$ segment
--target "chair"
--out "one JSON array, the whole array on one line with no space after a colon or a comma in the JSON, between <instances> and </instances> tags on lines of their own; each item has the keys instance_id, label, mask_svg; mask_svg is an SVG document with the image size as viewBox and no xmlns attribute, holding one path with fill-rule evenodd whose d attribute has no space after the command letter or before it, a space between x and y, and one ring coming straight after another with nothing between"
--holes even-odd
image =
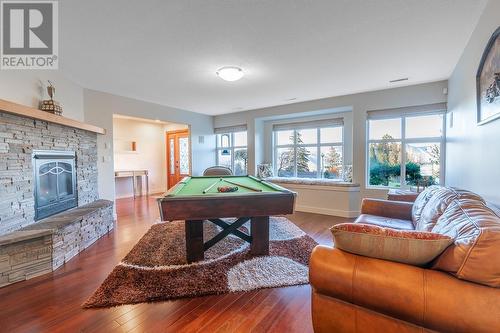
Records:
<instances>
[{"instance_id":1,"label":"chair","mask_svg":"<svg viewBox=\"0 0 500 333\"><path fill-rule=\"evenodd\" d=\"M203 176L220 176L233 175L233 173L231 169L227 167L223 166L213 166L208 168L203 172Z\"/></svg>"},{"instance_id":2,"label":"chair","mask_svg":"<svg viewBox=\"0 0 500 333\"><path fill-rule=\"evenodd\" d=\"M450 236L456 241L428 265L421 267L348 253L334 247L318 246L312 252L309 267L309 278L312 288L312 320L315 333L344 332L427 332L433 331L474 332L499 332L500 322L500 262L497 255L500 251L500 218L484 201L480 196L471 192L447 187L430 186L411 202L364 199L357 223L372 224L390 228L434 232Z\"/></svg>"}]
</instances>

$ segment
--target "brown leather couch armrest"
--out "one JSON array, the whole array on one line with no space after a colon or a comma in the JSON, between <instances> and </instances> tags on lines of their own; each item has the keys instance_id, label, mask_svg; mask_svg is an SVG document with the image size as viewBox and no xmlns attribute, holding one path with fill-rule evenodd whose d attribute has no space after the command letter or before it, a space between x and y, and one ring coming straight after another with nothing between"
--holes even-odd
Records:
<instances>
[{"instance_id":1,"label":"brown leather couch armrest","mask_svg":"<svg viewBox=\"0 0 500 333\"><path fill-rule=\"evenodd\" d=\"M388 192L387 199L391 201L396 201L413 202L411 203L415 202L419 194L420 193L407 193L401 194Z\"/></svg>"},{"instance_id":2,"label":"brown leather couch armrest","mask_svg":"<svg viewBox=\"0 0 500 333\"><path fill-rule=\"evenodd\" d=\"M313 251L310 263L310 282L315 292L363 307L367 309L438 331L459 331L492 332L500 326L500 289L489 287L458 279L446 273L394 262L360 256L325 246L317 246Z\"/></svg>"},{"instance_id":3,"label":"brown leather couch armrest","mask_svg":"<svg viewBox=\"0 0 500 333\"><path fill-rule=\"evenodd\" d=\"M407 202L398 201L394 201L375 199L370 199L366 198L362 200L361 210L361 214L367 214L381 216L398 219L408 220L412 220L412 211L413 203Z\"/></svg>"}]
</instances>

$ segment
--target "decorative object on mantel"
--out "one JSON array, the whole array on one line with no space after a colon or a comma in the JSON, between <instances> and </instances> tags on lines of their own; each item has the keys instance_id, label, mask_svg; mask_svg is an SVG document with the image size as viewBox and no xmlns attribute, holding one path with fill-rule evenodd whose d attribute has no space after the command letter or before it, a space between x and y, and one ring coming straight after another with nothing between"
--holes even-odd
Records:
<instances>
[{"instance_id":1,"label":"decorative object on mantel","mask_svg":"<svg viewBox=\"0 0 500 333\"><path fill-rule=\"evenodd\" d=\"M49 85L47 87L47 91L50 98L50 100L42 100L40 104L40 109L47 112L58 115L62 115L62 107L59 102L55 101L53 98L55 95L55 88L51 81L49 79L48 81Z\"/></svg>"},{"instance_id":2,"label":"decorative object on mantel","mask_svg":"<svg viewBox=\"0 0 500 333\"><path fill-rule=\"evenodd\" d=\"M107 133L105 129L97 126L82 122L62 116L58 116L51 113L45 112L38 109L20 104L5 100L0 99L0 112L3 112L20 116L39 120L53 123L61 125L80 129L104 135L103 134Z\"/></svg>"},{"instance_id":3,"label":"decorative object on mantel","mask_svg":"<svg viewBox=\"0 0 500 333\"><path fill-rule=\"evenodd\" d=\"M258 165L257 166L257 177L261 179L263 179L274 176L273 175L273 171L272 166L270 163L263 163Z\"/></svg>"},{"instance_id":4,"label":"decorative object on mantel","mask_svg":"<svg viewBox=\"0 0 500 333\"><path fill-rule=\"evenodd\" d=\"M489 40L481 59L476 78L477 94L477 120L479 125L484 124L500 117L500 27L498 27Z\"/></svg>"}]
</instances>

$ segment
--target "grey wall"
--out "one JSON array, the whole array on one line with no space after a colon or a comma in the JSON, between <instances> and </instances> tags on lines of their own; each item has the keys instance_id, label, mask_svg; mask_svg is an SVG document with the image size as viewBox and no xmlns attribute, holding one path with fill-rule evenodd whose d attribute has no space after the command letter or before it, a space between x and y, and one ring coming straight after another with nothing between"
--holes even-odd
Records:
<instances>
[{"instance_id":1,"label":"grey wall","mask_svg":"<svg viewBox=\"0 0 500 333\"><path fill-rule=\"evenodd\" d=\"M449 80L449 90L448 103L449 117L453 117L453 128L448 121L447 137L446 180L448 185L454 186L471 190L483 196L490 201L500 205L500 118L494 121L481 126L476 125L476 82L475 77L483 51L491 35L500 24L500 0L490 0L487 5L460 59Z\"/></svg>"},{"instance_id":2,"label":"grey wall","mask_svg":"<svg viewBox=\"0 0 500 333\"><path fill-rule=\"evenodd\" d=\"M36 108L38 108L40 100L49 98L46 91L47 80L51 80L56 88L56 94L54 99L60 102L63 108L63 116L81 121L84 119L83 102L83 88L69 79L62 75L60 70L2 70L0 74L0 98Z\"/></svg>"},{"instance_id":3,"label":"grey wall","mask_svg":"<svg viewBox=\"0 0 500 333\"><path fill-rule=\"evenodd\" d=\"M361 185L361 197L385 197L387 190L366 189L365 169L366 165L366 111L372 110L403 107L447 102L447 97L442 90L447 87L447 81L439 81L430 83L384 90L334 97L311 101L241 112L224 115L216 116L214 120L215 127L221 127L247 123L249 140L248 144L249 154L249 173L255 173L255 167L260 158L264 155L264 144L262 118L290 114L305 116L307 112L330 109L341 108L352 110L352 144L353 180Z\"/></svg>"},{"instance_id":4,"label":"grey wall","mask_svg":"<svg viewBox=\"0 0 500 333\"><path fill-rule=\"evenodd\" d=\"M204 169L215 164L215 140L213 132L213 117L183 110L110 94L92 90L84 89L84 101L85 121L106 129L106 135L98 135L98 150L99 194L102 199L115 200L114 178L113 143L113 114L118 114L149 119L156 119L169 122L181 123L189 125L191 137L192 175L201 175ZM204 143L199 142L200 135L204 138Z\"/></svg>"}]
</instances>

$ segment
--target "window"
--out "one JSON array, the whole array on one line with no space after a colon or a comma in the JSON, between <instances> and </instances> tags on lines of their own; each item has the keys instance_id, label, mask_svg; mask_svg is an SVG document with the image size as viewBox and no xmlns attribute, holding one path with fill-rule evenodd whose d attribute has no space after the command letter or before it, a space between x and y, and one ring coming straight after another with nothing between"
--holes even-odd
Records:
<instances>
[{"instance_id":1,"label":"window","mask_svg":"<svg viewBox=\"0 0 500 333\"><path fill-rule=\"evenodd\" d=\"M318 122L278 125L273 126L274 142L274 158L275 174L280 177L319 178L323 178L338 179L342 178L343 162L343 124L342 120L337 119Z\"/></svg>"},{"instance_id":2,"label":"window","mask_svg":"<svg viewBox=\"0 0 500 333\"><path fill-rule=\"evenodd\" d=\"M411 186L441 184L443 171L444 123L444 113L439 113L422 115L403 115L395 117L386 116L379 119L375 116L369 117L367 141L368 181L369 186L382 186L407 188Z\"/></svg>"},{"instance_id":3,"label":"window","mask_svg":"<svg viewBox=\"0 0 500 333\"><path fill-rule=\"evenodd\" d=\"M247 149L247 134L246 129L244 131L230 132L224 132L220 130L216 130L217 135L217 164L223 166L230 167L235 175L247 175L247 169L248 158Z\"/></svg>"}]
</instances>

